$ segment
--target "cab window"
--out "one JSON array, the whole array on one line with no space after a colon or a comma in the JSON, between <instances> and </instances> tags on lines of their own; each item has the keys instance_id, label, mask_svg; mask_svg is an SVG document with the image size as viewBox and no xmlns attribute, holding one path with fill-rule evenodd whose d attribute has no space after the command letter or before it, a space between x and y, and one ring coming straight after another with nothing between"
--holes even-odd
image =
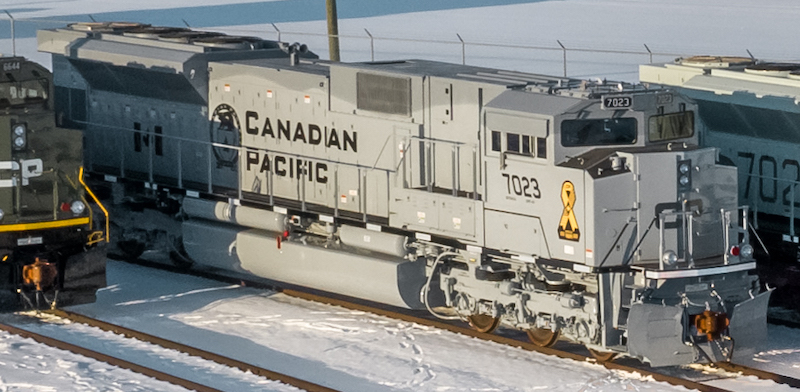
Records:
<instances>
[{"instance_id":1,"label":"cab window","mask_svg":"<svg viewBox=\"0 0 800 392\"><path fill-rule=\"evenodd\" d=\"M692 111L675 113L651 116L649 119L648 130L648 140L652 142L665 141L690 137L694 135L694 116Z\"/></svg>"},{"instance_id":2,"label":"cab window","mask_svg":"<svg viewBox=\"0 0 800 392\"><path fill-rule=\"evenodd\" d=\"M594 119L564 120L561 124L561 142L564 147L587 146L610 145L633 144L637 141L637 120L633 118L606 118L602 119Z\"/></svg>"}]
</instances>

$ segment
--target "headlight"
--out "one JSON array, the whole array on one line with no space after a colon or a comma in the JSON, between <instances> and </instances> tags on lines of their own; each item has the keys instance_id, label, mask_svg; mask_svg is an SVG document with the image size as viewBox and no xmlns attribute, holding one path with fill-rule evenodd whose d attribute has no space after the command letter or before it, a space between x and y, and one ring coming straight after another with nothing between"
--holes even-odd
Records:
<instances>
[{"instance_id":1,"label":"headlight","mask_svg":"<svg viewBox=\"0 0 800 392\"><path fill-rule=\"evenodd\" d=\"M1 208L0 210L0 220L2 220L4 216L4 212Z\"/></svg>"},{"instance_id":2,"label":"headlight","mask_svg":"<svg viewBox=\"0 0 800 392\"><path fill-rule=\"evenodd\" d=\"M79 201L75 201L71 204L70 209L73 213L77 215L83 213L85 209L85 206L83 202L78 200Z\"/></svg>"},{"instance_id":3,"label":"headlight","mask_svg":"<svg viewBox=\"0 0 800 392\"><path fill-rule=\"evenodd\" d=\"M26 148L26 133L27 129L26 124L22 123L13 125L11 137L12 141L12 145L14 149L18 151Z\"/></svg>"},{"instance_id":4,"label":"headlight","mask_svg":"<svg viewBox=\"0 0 800 392\"><path fill-rule=\"evenodd\" d=\"M685 174L689 172L690 168L689 164L685 163L681 163L679 167L679 170L681 174Z\"/></svg>"},{"instance_id":5,"label":"headlight","mask_svg":"<svg viewBox=\"0 0 800 392\"><path fill-rule=\"evenodd\" d=\"M686 175L680 177L679 181L682 186L686 186L689 182L689 180L688 176L684 176Z\"/></svg>"},{"instance_id":6,"label":"headlight","mask_svg":"<svg viewBox=\"0 0 800 392\"><path fill-rule=\"evenodd\" d=\"M16 136L23 136L25 133L25 125L21 124L17 124L14 128L13 131Z\"/></svg>"},{"instance_id":7,"label":"headlight","mask_svg":"<svg viewBox=\"0 0 800 392\"><path fill-rule=\"evenodd\" d=\"M675 252L670 250L668 250L663 253L662 258L663 263L667 266L673 266L678 263L678 258Z\"/></svg>"},{"instance_id":8,"label":"headlight","mask_svg":"<svg viewBox=\"0 0 800 392\"><path fill-rule=\"evenodd\" d=\"M749 258L748 259L752 257L754 253L754 249L750 244L746 244L741 247L740 252L741 257L745 258Z\"/></svg>"}]
</instances>

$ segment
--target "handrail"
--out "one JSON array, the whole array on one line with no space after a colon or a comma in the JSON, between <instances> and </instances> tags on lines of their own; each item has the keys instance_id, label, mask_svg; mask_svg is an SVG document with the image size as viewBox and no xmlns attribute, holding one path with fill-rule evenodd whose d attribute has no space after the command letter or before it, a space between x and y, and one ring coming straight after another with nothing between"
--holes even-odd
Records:
<instances>
[{"instance_id":1,"label":"handrail","mask_svg":"<svg viewBox=\"0 0 800 392\"><path fill-rule=\"evenodd\" d=\"M659 253L658 255L659 269L664 270L665 265L663 256L667 249L665 249L665 233L668 228L666 218L671 216L676 217L676 223L678 223L677 217L680 217L681 227L683 230L685 245L683 249L668 249L676 253L678 263L682 261L688 263L688 268L694 268L692 235L693 221L692 216L695 212L690 210L688 211L663 211L658 214L659 227ZM679 229L677 225L671 229Z\"/></svg>"},{"instance_id":2,"label":"handrail","mask_svg":"<svg viewBox=\"0 0 800 392\"><path fill-rule=\"evenodd\" d=\"M79 172L79 180L82 185L87 192L92 198L96 204L100 207L103 212L105 216L105 242L109 242L109 215L107 210L92 191L86 184L83 178L84 170L83 166L81 166Z\"/></svg>"},{"instance_id":3,"label":"handrail","mask_svg":"<svg viewBox=\"0 0 800 392\"><path fill-rule=\"evenodd\" d=\"M432 165L430 161L436 158L434 151L437 144L449 145L451 150L450 157L452 168L452 192L453 196L458 196L458 191L463 191L467 193L472 192L476 200L478 196L478 180L479 172L477 144L450 140L431 138L421 136L407 135L402 138L403 142L403 153L394 167L394 171L399 171L401 166L403 167L403 182L407 181L406 174L406 160L409 155L414 153L414 141L419 142L424 144L425 151L420 151L421 154L426 154L426 163L428 171L426 174L426 186L429 192L432 192L433 183L430 181ZM461 162L461 147L471 147L472 151L472 159L473 163L472 176L473 185L471 190L463 189L461 184L462 174L460 162Z\"/></svg>"}]
</instances>

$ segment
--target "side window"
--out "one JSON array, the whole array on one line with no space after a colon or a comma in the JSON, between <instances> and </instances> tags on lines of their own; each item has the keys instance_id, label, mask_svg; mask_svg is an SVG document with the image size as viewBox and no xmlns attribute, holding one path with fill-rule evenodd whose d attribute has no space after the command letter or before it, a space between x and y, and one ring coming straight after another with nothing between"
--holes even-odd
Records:
<instances>
[{"instance_id":1,"label":"side window","mask_svg":"<svg viewBox=\"0 0 800 392\"><path fill-rule=\"evenodd\" d=\"M500 132L496 131L492 131L491 134L491 147L492 151L498 151L498 152L502 150L501 146L501 142L502 136Z\"/></svg>"},{"instance_id":2,"label":"side window","mask_svg":"<svg viewBox=\"0 0 800 392\"><path fill-rule=\"evenodd\" d=\"M141 125L139 122L135 122L134 125L134 148L135 152L141 152L142 150L142 142L141 129Z\"/></svg>"},{"instance_id":3,"label":"side window","mask_svg":"<svg viewBox=\"0 0 800 392\"><path fill-rule=\"evenodd\" d=\"M511 152L519 153L520 151L519 140L520 139L519 134L509 133L506 134L507 138L507 142L506 151Z\"/></svg>"},{"instance_id":4,"label":"side window","mask_svg":"<svg viewBox=\"0 0 800 392\"><path fill-rule=\"evenodd\" d=\"M537 137L516 133L496 131L491 131L491 145L490 147L492 151L501 152L517 155L522 155L531 157L546 158L547 156L546 138L541 137Z\"/></svg>"},{"instance_id":5,"label":"side window","mask_svg":"<svg viewBox=\"0 0 800 392\"><path fill-rule=\"evenodd\" d=\"M162 135L163 131L161 126L155 126L154 129L155 135L156 133L155 140L155 154L159 156L163 156L163 142L161 134Z\"/></svg>"},{"instance_id":6,"label":"side window","mask_svg":"<svg viewBox=\"0 0 800 392\"><path fill-rule=\"evenodd\" d=\"M546 158L547 156L547 151L546 138L538 138L537 136L536 141L536 146L537 150L536 152L536 156L542 158Z\"/></svg>"}]
</instances>

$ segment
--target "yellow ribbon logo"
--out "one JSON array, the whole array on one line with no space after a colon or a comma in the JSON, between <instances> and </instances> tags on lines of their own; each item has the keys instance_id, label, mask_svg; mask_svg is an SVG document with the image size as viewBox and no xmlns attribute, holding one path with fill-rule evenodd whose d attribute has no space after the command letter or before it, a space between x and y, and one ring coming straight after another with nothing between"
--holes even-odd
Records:
<instances>
[{"instance_id":1,"label":"yellow ribbon logo","mask_svg":"<svg viewBox=\"0 0 800 392\"><path fill-rule=\"evenodd\" d=\"M576 198L574 186L570 181L565 181L562 186L561 194L561 198L564 208L559 225L559 238L574 241L578 241L580 236L580 232L573 208L575 204Z\"/></svg>"}]
</instances>

